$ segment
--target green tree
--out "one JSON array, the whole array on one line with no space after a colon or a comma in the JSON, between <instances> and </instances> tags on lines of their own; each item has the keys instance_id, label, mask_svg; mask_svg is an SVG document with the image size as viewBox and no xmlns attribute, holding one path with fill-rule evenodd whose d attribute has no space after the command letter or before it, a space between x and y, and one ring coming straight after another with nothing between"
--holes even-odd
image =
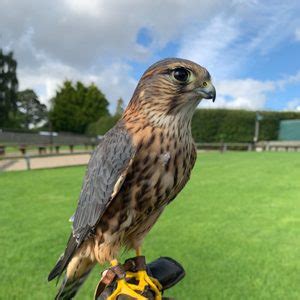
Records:
<instances>
[{"instance_id":1,"label":"green tree","mask_svg":"<svg viewBox=\"0 0 300 300\"><path fill-rule=\"evenodd\" d=\"M96 85L92 84L87 88L87 90L85 98L84 113L86 124L90 124L90 123L95 121L100 117L108 116L110 115L108 109L109 102L107 100L102 92L98 89Z\"/></svg>"},{"instance_id":2,"label":"green tree","mask_svg":"<svg viewBox=\"0 0 300 300\"><path fill-rule=\"evenodd\" d=\"M108 102L103 93L93 84L92 84L87 87L82 83L78 81L75 85L70 81L65 81L62 87L57 91L55 96L51 101L50 120L54 130L61 131L67 131L81 133L85 132L89 124L94 122L103 116L109 116L108 107Z\"/></svg>"},{"instance_id":3,"label":"green tree","mask_svg":"<svg viewBox=\"0 0 300 300\"><path fill-rule=\"evenodd\" d=\"M103 135L116 124L121 117L123 113L124 109L124 102L122 98L119 98L117 102L116 110L114 115L112 116L101 116L97 121L90 124L89 125L86 130L86 134L91 135Z\"/></svg>"},{"instance_id":4,"label":"green tree","mask_svg":"<svg viewBox=\"0 0 300 300\"><path fill-rule=\"evenodd\" d=\"M123 114L124 110L124 102L122 98L119 98L117 102L116 113L115 111L115 116L121 116Z\"/></svg>"},{"instance_id":5,"label":"green tree","mask_svg":"<svg viewBox=\"0 0 300 300\"><path fill-rule=\"evenodd\" d=\"M26 90L18 92L17 97L17 103L19 118L21 125L22 129L23 128L29 129L31 124L32 125L36 126L41 122L46 120L47 116L47 109L46 105L41 103L38 98L38 97L34 91L30 89L26 89Z\"/></svg>"},{"instance_id":6,"label":"green tree","mask_svg":"<svg viewBox=\"0 0 300 300\"><path fill-rule=\"evenodd\" d=\"M100 117L97 121L92 123L87 127L86 134L91 135L103 135L117 123L120 118L120 116L119 115L115 115L113 116L106 116Z\"/></svg>"},{"instance_id":7,"label":"green tree","mask_svg":"<svg viewBox=\"0 0 300 300\"><path fill-rule=\"evenodd\" d=\"M16 72L17 66L17 62L13 57L13 53L9 52L6 56L0 48L0 127L16 127L15 120L16 122L17 104L17 96L18 82Z\"/></svg>"}]
</instances>

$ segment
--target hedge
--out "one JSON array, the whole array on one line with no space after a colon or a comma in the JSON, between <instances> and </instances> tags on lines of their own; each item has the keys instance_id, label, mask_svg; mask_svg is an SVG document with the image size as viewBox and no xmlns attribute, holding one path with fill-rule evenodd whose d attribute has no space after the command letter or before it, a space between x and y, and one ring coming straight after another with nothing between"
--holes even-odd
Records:
<instances>
[{"instance_id":1,"label":"hedge","mask_svg":"<svg viewBox=\"0 0 300 300\"><path fill-rule=\"evenodd\" d=\"M256 115L256 111L236 110L214 109L197 109L194 115L192 123L192 132L196 142L218 142L222 141L227 142L253 142ZM300 119L300 112L285 112L263 111L258 113L264 118L260 122L259 140L277 140L278 136L280 121L290 119Z\"/></svg>"}]
</instances>

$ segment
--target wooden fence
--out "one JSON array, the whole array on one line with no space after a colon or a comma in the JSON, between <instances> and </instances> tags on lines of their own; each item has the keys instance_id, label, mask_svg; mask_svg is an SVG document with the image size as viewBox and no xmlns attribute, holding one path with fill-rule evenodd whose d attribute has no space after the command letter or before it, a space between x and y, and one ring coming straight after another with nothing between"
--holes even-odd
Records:
<instances>
[{"instance_id":1,"label":"wooden fence","mask_svg":"<svg viewBox=\"0 0 300 300\"><path fill-rule=\"evenodd\" d=\"M259 151L283 151L296 152L300 151L300 141L261 141L256 144L256 149Z\"/></svg>"},{"instance_id":2,"label":"wooden fence","mask_svg":"<svg viewBox=\"0 0 300 300\"><path fill-rule=\"evenodd\" d=\"M257 143L201 143L197 143L197 150L218 150L221 152L225 152L229 150L244 151L286 151L295 152L300 151L300 141L261 141Z\"/></svg>"},{"instance_id":3,"label":"wooden fence","mask_svg":"<svg viewBox=\"0 0 300 300\"><path fill-rule=\"evenodd\" d=\"M196 143L197 149L200 150L218 150L221 152L225 152L229 150L246 151L253 151L254 149L254 145L251 143Z\"/></svg>"},{"instance_id":4,"label":"wooden fence","mask_svg":"<svg viewBox=\"0 0 300 300\"><path fill-rule=\"evenodd\" d=\"M11 146L18 147L22 155L25 155L28 148L31 147L36 147L41 155L46 153L46 148L49 147L52 153L53 152L59 153L61 146L68 146L71 152L73 152L74 146L83 145L87 151L88 146L94 147L100 140L96 137L90 137L82 135L73 134L57 133L44 132L38 133L23 133L7 131L0 131L0 155L4 155L7 146Z\"/></svg>"}]
</instances>

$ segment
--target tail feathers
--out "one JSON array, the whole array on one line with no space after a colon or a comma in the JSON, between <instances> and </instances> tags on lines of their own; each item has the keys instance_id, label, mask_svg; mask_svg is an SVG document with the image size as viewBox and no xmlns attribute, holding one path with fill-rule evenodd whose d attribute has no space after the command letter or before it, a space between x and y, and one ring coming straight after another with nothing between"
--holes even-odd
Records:
<instances>
[{"instance_id":1,"label":"tail feathers","mask_svg":"<svg viewBox=\"0 0 300 300\"><path fill-rule=\"evenodd\" d=\"M88 270L78 278L76 278L71 280L67 278L67 275L65 275L61 286L55 298L57 300L68 300L73 299L79 289L85 281L89 274L92 268L92 267Z\"/></svg>"},{"instance_id":2,"label":"tail feathers","mask_svg":"<svg viewBox=\"0 0 300 300\"><path fill-rule=\"evenodd\" d=\"M65 257L64 259L64 254L62 254L54 267L51 271L48 276L48 281L50 281L57 277L59 278L63 272L65 268L64 265Z\"/></svg>"},{"instance_id":3,"label":"tail feathers","mask_svg":"<svg viewBox=\"0 0 300 300\"><path fill-rule=\"evenodd\" d=\"M59 259L54 267L51 271L48 276L48 281L50 281L59 276L63 273L75 252L78 247L78 245L75 239L72 234L71 234L68 241L67 246L64 253Z\"/></svg>"}]
</instances>

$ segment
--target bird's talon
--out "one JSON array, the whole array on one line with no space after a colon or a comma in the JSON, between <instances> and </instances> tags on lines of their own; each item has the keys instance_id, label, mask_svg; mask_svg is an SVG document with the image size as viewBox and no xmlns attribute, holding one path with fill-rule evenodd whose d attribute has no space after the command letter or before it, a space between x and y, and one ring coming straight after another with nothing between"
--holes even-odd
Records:
<instances>
[{"instance_id":1,"label":"bird's talon","mask_svg":"<svg viewBox=\"0 0 300 300\"><path fill-rule=\"evenodd\" d=\"M106 299L109 300L117 300L119 295L126 295L131 297L136 300L146 300L148 299L144 297L136 292L132 289L131 285L126 282L125 279L119 279L117 282L117 286L113 293Z\"/></svg>"},{"instance_id":2,"label":"bird's talon","mask_svg":"<svg viewBox=\"0 0 300 300\"><path fill-rule=\"evenodd\" d=\"M138 285L134 285L130 284L134 289L142 292L145 291L145 288L148 287L155 293L155 300L160 300L162 299L160 290L162 290L162 287L158 280L149 276L146 271L147 270L140 270L142 271L132 272L127 272L126 274L126 278L129 279L134 278L138 281Z\"/></svg>"}]
</instances>

